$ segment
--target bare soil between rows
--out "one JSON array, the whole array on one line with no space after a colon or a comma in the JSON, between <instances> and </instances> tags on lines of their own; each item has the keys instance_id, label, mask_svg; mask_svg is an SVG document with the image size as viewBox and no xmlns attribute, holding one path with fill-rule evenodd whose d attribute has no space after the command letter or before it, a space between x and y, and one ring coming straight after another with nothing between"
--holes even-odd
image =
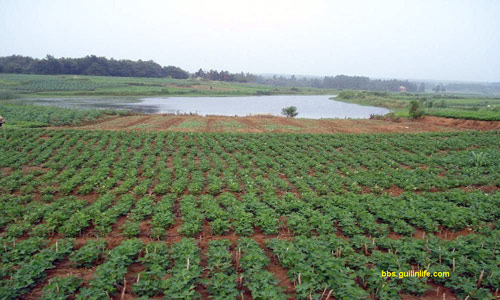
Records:
<instances>
[{"instance_id":1,"label":"bare soil between rows","mask_svg":"<svg viewBox=\"0 0 500 300\"><path fill-rule=\"evenodd\" d=\"M401 121L361 119L294 119L267 115L242 117L218 116L176 115L134 115L130 116L115 116L102 118L97 121L74 126L49 127L53 129L70 129L129 131L171 131L194 132L225 132L258 133L268 132L283 133L315 133L319 134L342 133L352 134L373 133L403 133L436 132L474 130L500 130L500 121L479 121L426 116L418 120L401 119Z\"/></svg>"}]
</instances>

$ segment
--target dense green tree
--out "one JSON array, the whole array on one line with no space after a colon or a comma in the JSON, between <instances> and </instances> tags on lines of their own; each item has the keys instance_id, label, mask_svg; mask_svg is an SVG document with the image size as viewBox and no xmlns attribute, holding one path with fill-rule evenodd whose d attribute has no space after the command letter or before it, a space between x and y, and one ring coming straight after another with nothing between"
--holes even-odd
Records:
<instances>
[{"instance_id":1,"label":"dense green tree","mask_svg":"<svg viewBox=\"0 0 500 300\"><path fill-rule=\"evenodd\" d=\"M14 56L0 57L0 73L39 74L64 74L87 75L117 76L130 77L168 77L184 79L189 77L189 73L177 67L171 66L163 67L152 60L148 61L138 61L109 59L92 55L80 58L59 58L49 55L42 59L12 55Z\"/></svg>"},{"instance_id":2,"label":"dense green tree","mask_svg":"<svg viewBox=\"0 0 500 300\"><path fill-rule=\"evenodd\" d=\"M106 69L101 65L96 62L94 62L88 67L85 73L86 75L90 75L101 76L106 75Z\"/></svg>"},{"instance_id":3,"label":"dense green tree","mask_svg":"<svg viewBox=\"0 0 500 300\"><path fill-rule=\"evenodd\" d=\"M286 116L286 117L290 117L292 118L297 116L298 115L297 108L294 106L290 106L282 109L282 114Z\"/></svg>"},{"instance_id":4,"label":"dense green tree","mask_svg":"<svg viewBox=\"0 0 500 300\"><path fill-rule=\"evenodd\" d=\"M162 67L162 77L170 77L178 79L185 79L189 77L189 73L186 71L185 71L178 67L172 66Z\"/></svg>"}]
</instances>

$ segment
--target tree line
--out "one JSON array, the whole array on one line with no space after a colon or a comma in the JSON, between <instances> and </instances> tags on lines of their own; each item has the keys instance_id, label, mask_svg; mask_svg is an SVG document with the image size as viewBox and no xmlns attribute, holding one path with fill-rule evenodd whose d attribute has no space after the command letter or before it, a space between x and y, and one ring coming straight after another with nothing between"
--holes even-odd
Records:
<instances>
[{"instance_id":1,"label":"tree line","mask_svg":"<svg viewBox=\"0 0 500 300\"><path fill-rule=\"evenodd\" d=\"M344 75L330 76L326 76L322 78L309 78L305 77L299 78L293 75L291 77L279 76L275 75L271 77L258 76L257 83L279 86L307 87L340 89L351 89L377 91L399 91L402 86L409 92L421 92L425 91L425 87L422 82L419 86L415 83L405 80L400 80L394 79L390 80L372 79L361 76L350 76Z\"/></svg>"},{"instance_id":2,"label":"tree line","mask_svg":"<svg viewBox=\"0 0 500 300\"><path fill-rule=\"evenodd\" d=\"M172 66L162 66L152 60L148 61L116 60L92 55L81 58L58 58L48 55L42 59L33 58L25 56L13 55L12 56L0 57L0 73L37 74L47 75L66 74L83 75L106 76L137 77L151 77L155 78L170 77L180 79L187 79L190 75L188 72L178 67Z\"/></svg>"},{"instance_id":3,"label":"tree line","mask_svg":"<svg viewBox=\"0 0 500 300\"><path fill-rule=\"evenodd\" d=\"M185 79L190 77L209 80L233 82L246 82L277 86L304 87L368 90L375 91L399 91L402 86L409 92L425 92L425 87L422 82L419 86L412 82L393 79L391 80L371 79L367 77L341 75L309 78L305 77L298 78L293 75L289 77L281 76L265 76L246 73L232 73L223 70L219 71L215 70L205 71L201 69L192 74L178 67L172 66L162 66L152 60L146 61L118 60L92 55L81 58L56 58L50 55L40 59L17 55L0 57L0 73L37 74L48 74L52 75L63 74L132 77L146 77L161 78L170 77L178 79Z\"/></svg>"},{"instance_id":4,"label":"tree line","mask_svg":"<svg viewBox=\"0 0 500 300\"><path fill-rule=\"evenodd\" d=\"M295 76L288 77L275 75L271 77L246 73L230 73L227 71L220 71L214 70L206 71L199 69L192 77L210 80L245 82L249 82L267 85L277 86L306 87L337 89L351 89L377 91L400 91L402 86L409 92L425 92L425 86L422 82L420 85L406 80L383 80L377 79L373 80L367 77L342 75L332 76L326 76L323 78L310 78L304 77L299 79Z\"/></svg>"},{"instance_id":5,"label":"tree line","mask_svg":"<svg viewBox=\"0 0 500 300\"><path fill-rule=\"evenodd\" d=\"M221 71L214 70L206 71L200 68L198 71L193 74L193 78L199 78L209 80L221 81L236 82L257 82L258 76L253 74L247 73L231 73L228 71L221 70Z\"/></svg>"}]
</instances>

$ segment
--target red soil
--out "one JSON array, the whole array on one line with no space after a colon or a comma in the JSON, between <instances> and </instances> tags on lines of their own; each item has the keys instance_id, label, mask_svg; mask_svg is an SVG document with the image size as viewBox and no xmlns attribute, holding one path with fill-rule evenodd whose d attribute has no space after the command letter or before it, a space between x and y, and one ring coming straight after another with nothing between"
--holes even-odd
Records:
<instances>
[{"instance_id":1,"label":"red soil","mask_svg":"<svg viewBox=\"0 0 500 300\"><path fill-rule=\"evenodd\" d=\"M171 131L222 132L226 131L255 133L260 132L286 132L309 133L407 133L437 131L474 130L500 130L500 121L480 121L453 119L427 116L417 121L404 120L400 122L395 122L380 120L358 119L321 119L317 120L305 119L293 119L281 117L265 116L232 117L224 116L209 116L203 117L195 115L134 115L132 116L121 116L105 117L94 122L72 127L55 127L55 129L67 128L86 129L152 131ZM180 129L175 126L186 120L191 121L197 121L205 123L205 128L186 128ZM213 126L228 121L240 123L242 128Z\"/></svg>"}]
</instances>

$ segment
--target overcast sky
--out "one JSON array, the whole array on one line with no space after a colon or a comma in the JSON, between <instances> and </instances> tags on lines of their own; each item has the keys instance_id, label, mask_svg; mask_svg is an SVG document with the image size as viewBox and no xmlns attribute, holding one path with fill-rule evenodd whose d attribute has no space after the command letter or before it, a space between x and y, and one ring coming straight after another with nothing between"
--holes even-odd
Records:
<instances>
[{"instance_id":1,"label":"overcast sky","mask_svg":"<svg viewBox=\"0 0 500 300\"><path fill-rule=\"evenodd\" d=\"M12 0L0 0L0 56L18 54L42 58L49 54L59 57L80 57L91 54L119 59L151 59L163 65L175 65L192 72L200 68L226 69L232 72L270 73L316 75L332 75L341 74L388 78L431 79L475 81L500 81L500 0L368 0L364 1L302 0L188 0L130 1Z\"/></svg>"}]
</instances>

